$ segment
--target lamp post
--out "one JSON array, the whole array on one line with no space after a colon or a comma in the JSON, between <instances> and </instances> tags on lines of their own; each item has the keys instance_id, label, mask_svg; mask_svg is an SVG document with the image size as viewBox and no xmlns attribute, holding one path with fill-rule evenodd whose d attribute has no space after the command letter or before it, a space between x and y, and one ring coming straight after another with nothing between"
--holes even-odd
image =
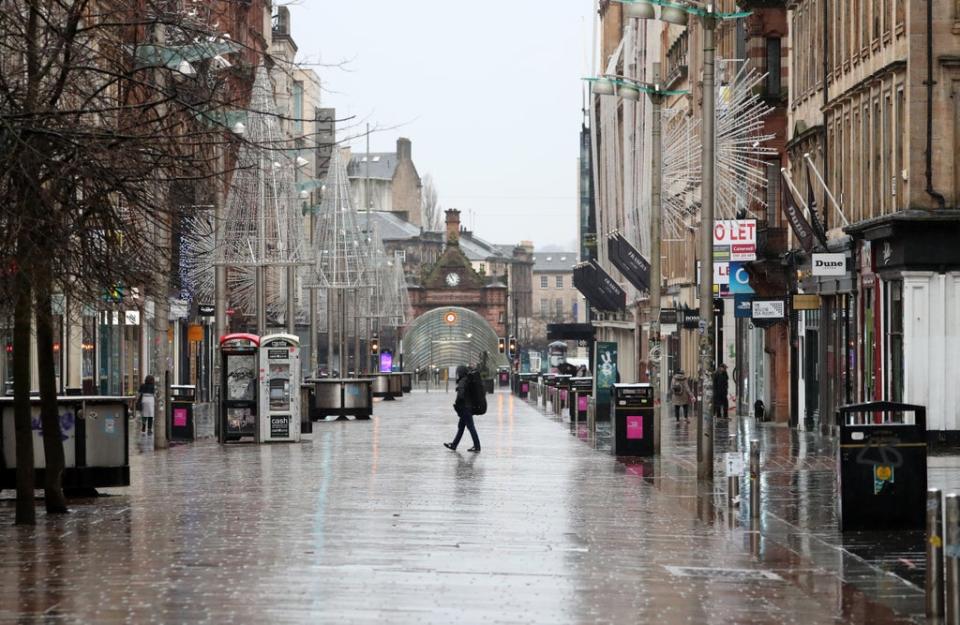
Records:
<instances>
[{"instance_id":1,"label":"lamp post","mask_svg":"<svg viewBox=\"0 0 960 625\"><path fill-rule=\"evenodd\" d=\"M715 82L715 55L714 34L719 20L746 18L751 12L722 13L715 11L713 3L703 3L696 0L617 0L623 4L625 15L639 19L651 19L654 14L653 5L660 6L660 20L680 26L687 25L690 14L699 17L703 28L704 38L702 124L702 166L700 245L700 289L699 358L702 389L702 399L700 415L697 421L697 474L699 480L713 480L713 411L714 327L712 263L713 259L713 234L715 183L715 107L716 103Z\"/></svg>"},{"instance_id":2,"label":"lamp post","mask_svg":"<svg viewBox=\"0 0 960 625\"><path fill-rule=\"evenodd\" d=\"M686 91L663 91L660 84L660 63L652 63L652 84L621 77L605 76L593 81L593 93L600 95L612 95L616 92L625 99L637 101L641 92L647 95L652 105L651 196L651 233L649 306L651 311L648 350L651 383L655 394L653 424L654 454L660 453L662 396L660 374L660 360L661 356L659 314L661 303L662 273L661 268L662 155L661 108L663 99L670 95L683 95ZM639 7L645 7L650 11L640 11L643 16L652 17L653 6L638 3L626 6L635 10ZM627 10L628 17L638 16Z\"/></svg>"}]
</instances>

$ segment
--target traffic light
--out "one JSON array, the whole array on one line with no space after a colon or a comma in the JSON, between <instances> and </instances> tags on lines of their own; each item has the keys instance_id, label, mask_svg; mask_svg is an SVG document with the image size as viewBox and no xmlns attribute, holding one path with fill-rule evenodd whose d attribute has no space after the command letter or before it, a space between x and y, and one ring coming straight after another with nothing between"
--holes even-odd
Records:
<instances>
[{"instance_id":1,"label":"traffic light","mask_svg":"<svg viewBox=\"0 0 960 625\"><path fill-rule=\"evenodd\" d=\"M517 351L517 341L515 337L509 337L509 354L512 356L516 355Z\"/></svg>"},{"instance_id":2,"label":"traffic light","mask_svg":"<svg viewBox=\"0 0 960 625\"><path fill-rule=\"evenodd\" d=\"M498 349L500 354L505 353L506 349L506 340L503 338L498 338Z\"/></svg>"},{"instance_id":3,"label":"traffic light","mask_svg":"<svg viewBox=\"0 0 960 625\"><path fill-rule=\"evenodd\" d=\"M378 338L371 338L370 345L370 353L375 356L379 354L379 342Z\"/></svg>"}]
</instances>

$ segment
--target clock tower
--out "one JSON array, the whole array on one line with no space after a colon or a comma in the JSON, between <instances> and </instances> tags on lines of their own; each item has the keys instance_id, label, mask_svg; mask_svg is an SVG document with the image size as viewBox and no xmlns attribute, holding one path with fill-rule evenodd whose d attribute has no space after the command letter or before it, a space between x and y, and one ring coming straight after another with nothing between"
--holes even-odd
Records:
<instances>
[{"instance_id":1,"label":"clock tower","mask_svg":"<svg viewBox=\"0 0 960 625\"><path fill-rule=\"evenodd\" d=\"M503 277L488 278L477 273L460 247L460 212L455 209L446 210L446 247L434 264L422 268L420 285L409 289L412 307L416 316L433 309L448 306L458 306L472 310L485 318L499 336L506 336L507 290Z\"/></svg>"}]
</instances>

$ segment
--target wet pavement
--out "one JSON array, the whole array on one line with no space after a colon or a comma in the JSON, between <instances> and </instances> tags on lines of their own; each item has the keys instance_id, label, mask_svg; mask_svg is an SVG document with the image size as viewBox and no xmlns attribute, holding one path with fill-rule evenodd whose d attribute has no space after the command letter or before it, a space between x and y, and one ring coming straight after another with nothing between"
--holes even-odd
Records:
<instances>
[{"instance_id":1,"label":"wet pavement","mask_svg":"<svg viewBox=\"0 0 960 625\"><path fill-rule=\"evenodd\" d=\"M760 527L751 529L745 507L731 514L726 510L723 478L707 489L695 482L694 422L666 425L662 460L618 462L605 452L604 423L598 438L548 416L503 391L490 399L488 414L477 418L483 453L449 452L440 445L455 433L451 394L417 392L398 401L377 403L374 420L314 423L314 433L302 444L218 446L210 441L132 456L132 487L107 491L110 496L77 501L66 518L40 518L37 528L12 527L13 502L0 500L0 623L786 623L922 623L923 595L917 584L847 547L835 526L832 440L765 426L756 433L764 442L764 513ZM717 452L727 444L726 423L717 432ZM754 436L746 422L741 440Z\"/></svg>"}]
</instances>

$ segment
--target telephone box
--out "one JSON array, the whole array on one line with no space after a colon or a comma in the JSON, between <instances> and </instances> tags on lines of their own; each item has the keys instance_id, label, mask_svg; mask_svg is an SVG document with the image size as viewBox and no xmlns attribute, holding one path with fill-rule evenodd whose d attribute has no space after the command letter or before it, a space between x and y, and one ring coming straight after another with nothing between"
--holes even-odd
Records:
<instances>
[{"instance_id":1,"label":"telephone box","mask_svg":"<svg viewBox=\"0 0 960 625\"><path fill-rule=\"evenodd\" d=\"M221 392L218 425L218 439L220 443L239 440L245 437L257 438L258 434L257 427L259 369L258 352L261 338L251 334L229 334L220 338L221 376Z\"/></svg>"},{"instance_id":2,"label":"telephone box","mask_svg":"<svg viewBox=\"0 0 960 625\"><path fill-rule=\"evenodd\" d=\"M301 438L300 407L300 390L301 370L299 337L288 334L272 334L261 338L260 347L260 362L259 439L260 443L277 442L299 442Z\"/></svg>"}]
</instances>

